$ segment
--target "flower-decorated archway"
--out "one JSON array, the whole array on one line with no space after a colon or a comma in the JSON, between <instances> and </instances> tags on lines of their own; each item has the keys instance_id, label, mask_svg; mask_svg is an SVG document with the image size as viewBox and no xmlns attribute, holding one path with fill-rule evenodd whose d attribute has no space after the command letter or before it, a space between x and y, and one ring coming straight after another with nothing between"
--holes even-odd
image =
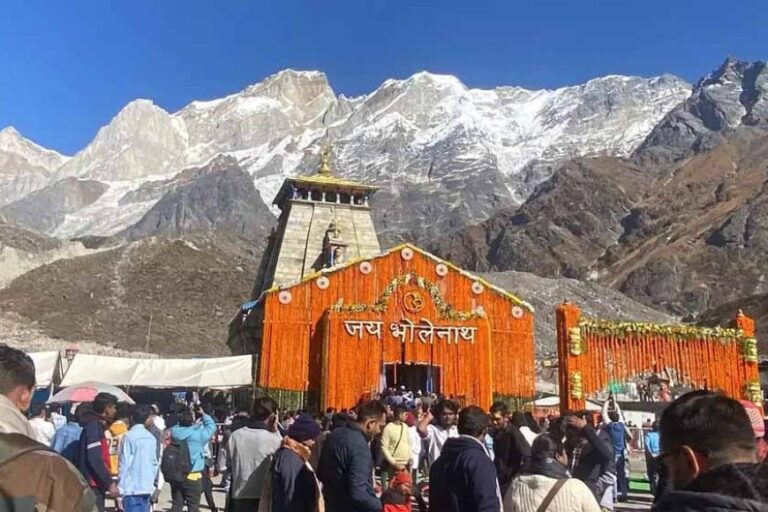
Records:
<instances>
[{"instance_id":1,"label":"flower-decorated archway","mask_svg":"<svg viewBox=\"0 0 768 512\"><path fill-rule=\"evenodd\" d=\"M762 407L758 371L757 343L752 319L740 313L734 321L734 328L704 328L681 325L660 325L631 322L615 322L584 318L576 305L565 303L557 308L557 330L561 411L583 409L586 398L607 389L611 381L628 381L644 373L673 372L680 382L691 388L718 390L734 398L750 400Z\"/></svg>"},{"instance_id":2,"label":"flower-decorated archway","mask_svg":"<svg viewBox=\"0 0 768 512\"><path fill-rule=\"evenodd\" d=\"M373 394L379 387L385 365L421 365L440 369L437 386L446 396L452 396L463 403L488 405L493 401L491 341L490 325L483 308L461 312L445 301L437 285L426 278L410 272L394 278L375 302L332 306L325 317L321 408L338 407L354 402L362 396Z\"/></svg>"}]
</instances>

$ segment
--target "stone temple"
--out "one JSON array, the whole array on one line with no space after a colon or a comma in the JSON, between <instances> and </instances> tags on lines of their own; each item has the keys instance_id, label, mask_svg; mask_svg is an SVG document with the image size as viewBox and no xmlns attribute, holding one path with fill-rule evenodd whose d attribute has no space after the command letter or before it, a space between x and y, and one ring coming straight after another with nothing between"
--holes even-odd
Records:
<instances>
[{"instance_id":1,"label":"stone temple","mask_svg":"<svg viewBox=\"0 0 768 512\"><path fill-rule=\"evenodd\" d=\"M370 397L388 387L404 386L411 390L443 393L463 403L475 403L487 408L494 399L519 400L534 395L534 320L531 306L515 296L409 243L381 251L368 202L377 187L338 178L331 172L330 151L324 151L319 170L313 175L286 179L273 202L281 212L260 265L250 301L243 304L231 322L228 344L234 353L255 354L254 395L265 392L287 408L322 410L328 407L352 407L361 398Z\"/></svg>"},{"instance_id":2,"label":"stone temple","mask_svg":"<svg viewBox=\"0 0 768 512\"><path fill-rule=\"evenodd\" d=\"M372 219L369 198L376 191L375 187L337 178L330 173L330 153L327 149L323 154L320 168L315 175L286 179L273 202L281 211L277 227L267 251L268 256L259 287L263 290L299 281L306 276L325 268L339 265L351 259L365 258L380 253L380 247Z\"/></svg>"},{"instance_id":3,"label":"stone temple","mask_svg":"<svg viewBox=\"0 0 768 512\"><path fill-rule=\"evenodd\" d=\"M281 212L276 227L271 234L253 287L251 301L244 304L230 324L228 345L235 354L258 353L264 312L259 305L259 298L269 289L293 284L325 268L333 268L351 260L363 259L377 255L381 250L371 214L370 199L377 187L339 178L333 175L331 169L331 150L327 148L322 155L320 166L315 174L286 179L273 202Z\"/></svg>"}]
</instances>

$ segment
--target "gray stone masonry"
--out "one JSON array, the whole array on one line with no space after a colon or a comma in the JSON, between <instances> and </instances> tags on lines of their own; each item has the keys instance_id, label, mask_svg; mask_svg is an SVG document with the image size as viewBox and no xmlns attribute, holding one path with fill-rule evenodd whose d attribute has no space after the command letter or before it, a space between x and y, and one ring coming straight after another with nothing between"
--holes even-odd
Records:
<instances>
[{"instance_id":1,"label":"gray stone masonry","mask_svg":"<svg viewBox=\"0 0 768 512\"><path fill-rule=\"evenodd\" d=\"M375 256L381 252L369 206L332 203L306 200L290 200L290 206L283 211L278 227L279 231L276 235L275 255L270 255L270 268L266 271L266 276L273 276L272 280L266 283L267 287L293 283L322 268L323 243L327 229L334 219L341 231L341 238L347 245L345 260Z\"/></svg>"}]
</instances>

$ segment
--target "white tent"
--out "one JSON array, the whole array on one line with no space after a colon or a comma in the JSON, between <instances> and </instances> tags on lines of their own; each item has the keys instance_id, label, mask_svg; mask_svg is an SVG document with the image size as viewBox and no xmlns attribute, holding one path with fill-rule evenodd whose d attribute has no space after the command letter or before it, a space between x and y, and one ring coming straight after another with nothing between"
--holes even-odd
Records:
<instances>
[{"instance_id":1,"label":"white tent","mask_svg":"<svg viewBox=\"0 0 768 512\"><path fill-rule=\"evenodd\" d=\"M530 407L543 408L559 407L560 403L560 398L556 395L538 399L524 404L524 406L530 408ZM592 410L599 411L603 408L600 403L589 400L585 400L585 406L586 410Z\"/></svg>"},{"instance_id":2,"label":"white tent","mask_svg":"<svg viewBox=\"0 0 768 512\"><path fill-rule=\"evenodd\" d=\"M89 381L93 381L122 386L137 386L157 388L191 387L220 388L233 388L252 384L252 355L230 357L189 359L140 359L81 354L77 354L61 382L61 387L76 385Z\"/></svg>"},{"instance_id":3,"label":"white tent","mask_svg":"<svg viewBox=\"0 0 768 512\"><path fill-rule=\"evenodd\" d=\"M57 369L59 358L59 351L47 351L45 352L33 352L28 354L32 359L35 365L36 377L36 386L39 388L45 388L51 385L52 382Z\"/></svg>"}]
</instances>

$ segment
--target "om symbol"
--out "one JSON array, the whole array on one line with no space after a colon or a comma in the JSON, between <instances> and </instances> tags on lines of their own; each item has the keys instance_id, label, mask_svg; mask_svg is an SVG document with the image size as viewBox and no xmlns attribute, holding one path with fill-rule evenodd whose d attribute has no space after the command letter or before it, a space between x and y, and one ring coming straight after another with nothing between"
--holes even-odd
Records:
<instances>
[{"instance_id":1,"label":"om symbol","mask_svg":"<svg viewBox=\"0 0 768 512\"><path fill-rule=\"evenodd\" d=\"M403 300L403 306L406 311L410 313L418 313L424 308L425 304L425 300L423 296L419 292L410 292L404 295Z\"/></svg>"}]
</instances>

